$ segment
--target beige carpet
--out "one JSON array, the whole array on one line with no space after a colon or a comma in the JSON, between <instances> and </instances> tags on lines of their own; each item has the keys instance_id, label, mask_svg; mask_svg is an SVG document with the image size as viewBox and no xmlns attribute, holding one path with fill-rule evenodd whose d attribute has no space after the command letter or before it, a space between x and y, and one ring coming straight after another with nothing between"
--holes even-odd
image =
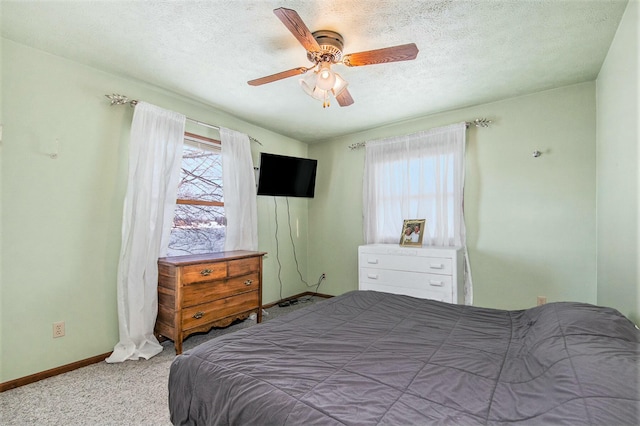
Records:
<instances>
[{"instance_id":1,"label":"beige carpet","mask_svg":"<svg viewBox=\"0 0 640 426\"><path fill-rule=\"evenodd\" d=\"M5 392L0 394L0 425L171 425L167 404L168 394L167 385L170 365L176 354L171 341L163 342L164 351L149 360L129 361L118 364L99 363ZM183 344L183 350L188 350L206 341L228 333L255 325L256 321L248 320L223 329L215 329L208 333L191 336ZM263 322L325 299L313 298L311 301L283 308L275 306L267 310L268 314L263 315Z\"/></svg>"}]
</instances>

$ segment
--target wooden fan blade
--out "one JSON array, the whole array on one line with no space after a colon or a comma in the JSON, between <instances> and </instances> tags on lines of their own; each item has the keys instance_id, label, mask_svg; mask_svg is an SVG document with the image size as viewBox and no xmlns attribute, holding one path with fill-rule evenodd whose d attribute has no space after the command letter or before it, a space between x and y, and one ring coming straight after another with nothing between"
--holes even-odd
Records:
<instances>
[{"instance_id":1,"label":"wooden fan blade","mask_svg":"<svg viewBox=\"0 0 640 426\"><path fill-rule=\"evenodd\" d=\"M401 61L412 60L416 58L419 50L414 43L410 43L386 48L349 54L345 55L343 59L343 64L351 67Z\"/></svg>"},{"instance_id":2,"label":"wooden fan blade","mask_svg":"<svg viewBox=\"0 0 640 426\"><path fill-rule=\"evenodd\" d=\"M260 78L249 81L248 80L248 84L253 86L257 86L276 81L297 75L303 74L308 71L308 68L300 67L278 73Z\"/></svg>"},{"instance_id":3,"label":"wooden fan blade","mask_svg":"<svg viewBox=\"0 0 640 426\"><path fill-rule=\"evenodd\" d=\"M283 23L302 45L307 51L313 52L317 52L321 50L319 45L305 24L295 10L283 8L274 9L274 13Z\"/></svg>"},{"instance_id":4,"label":"wooden fan blade","mask_svg":"<svg viewBox=\"0 0 640 426\"><path fill-rule=\"evenodd\" d=\"M354 101L352 97L348 91L345 87L340 93L339 95L335 96L336 99L339 105L342 107L348 106L354 103Z\"/></svg>"}]
</instances>

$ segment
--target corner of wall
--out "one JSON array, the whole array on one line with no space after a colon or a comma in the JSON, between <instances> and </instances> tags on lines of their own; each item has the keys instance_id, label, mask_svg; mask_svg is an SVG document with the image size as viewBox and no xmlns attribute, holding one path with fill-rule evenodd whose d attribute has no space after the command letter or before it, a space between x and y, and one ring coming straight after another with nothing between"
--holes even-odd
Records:
<instances>
[{"instance_id":1,"label":"corner of wall","mask_svg":"<svg viewBox=\"0 0 640 426\"><path fill-rule=\"evenodd\" d=\"M638 206L640 198L640 175L637 168L640 163L639 137L640 133L639 115L640 81L639 64L640 12L638 0L630 0L621 21L596 81L597 99L596 158L597 262L597 304L615 307L638 324L640 320L640 270L638 266L640 250L640 210Z\"/></svg>"}]
</instances>

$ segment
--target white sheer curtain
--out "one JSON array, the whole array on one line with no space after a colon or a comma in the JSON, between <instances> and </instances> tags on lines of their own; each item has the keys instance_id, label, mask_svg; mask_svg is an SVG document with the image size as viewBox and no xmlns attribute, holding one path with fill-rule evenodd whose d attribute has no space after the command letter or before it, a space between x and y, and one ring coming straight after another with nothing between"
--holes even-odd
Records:
<instances>
[{"instance_id":1,"label":"white sheer curtain","mask_svg":"<svg viewBox=\"0 0 640 426\"><path fill-rule=\"evenodd\" d=\"M254 251L258 249L256 186L249 137L245 134L224 128L220 128L221 139L223 182L225 215L227 221L224 251L241 250L249 250Z\"/></svg>"},{"instance_id":2,"label":"white sheer curtain","mask_svg":"<svg viewBox=\"0 0 640 426\"><path fill-rule=\"evenodd\" d=\"M128 185L124 205L121 249L117 279L119 328L120 340L107 362L111 363L142 358L148 359L163 350L153 333L157 312L157 258L166 255L171 224L173 218L181 164L185 122L185 116L140 101L135 108L130 136Z\"/></svg>"},{"instance_id":3,"label":"white sheer curtain","mask_svg":"<svg viewBox=\"0 0 640 426\"><path fill-rule=\"evenodd\" d=\"M426 219L423 240L423 246L464 246L466 259L466 234L463 211L464 175L465 171L464 160L466 136L466 123L461 123L412 134L366 143L363 189L364 237L366 243L399 243L404 219ZM465 303L472 304L472 288L468 262L466 262L467 276L465 287Z\"/></svg>"}]
</instances>

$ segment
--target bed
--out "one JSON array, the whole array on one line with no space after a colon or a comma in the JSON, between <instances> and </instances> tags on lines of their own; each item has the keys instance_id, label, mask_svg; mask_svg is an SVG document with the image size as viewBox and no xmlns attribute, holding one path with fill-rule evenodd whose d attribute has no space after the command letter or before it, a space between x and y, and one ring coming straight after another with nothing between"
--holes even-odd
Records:
<instances>
[{"instance_id":1,"label":"bed","mask_svg":"<svg viewBox=\"0 0 640 426\"><path fill-rule=\"evenodd\" d=\"M374 424L407 425L446 424L464 425L487 424L555 424L638 425L640 336L633 324L616 310L579 303L553 303L525 310L509 311L466 306L371 291L355 291L297 310L291 314L209 341L175 358L169 376L169 408L174 425L286 425L367 425Z\"/></svg>"}]
</instances>

